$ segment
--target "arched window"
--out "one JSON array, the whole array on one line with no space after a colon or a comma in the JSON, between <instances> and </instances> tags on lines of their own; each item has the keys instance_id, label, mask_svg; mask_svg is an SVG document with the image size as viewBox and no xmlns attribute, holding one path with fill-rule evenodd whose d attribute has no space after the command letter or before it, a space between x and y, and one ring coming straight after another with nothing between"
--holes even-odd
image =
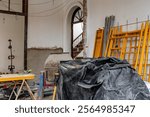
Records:
<instances>
[{"instance_id":1,"label":"arched window","mask_svg":"<svg viewBox=\"0 0 150 117\"><path fill-rule=\"evenodd\" d=\"M82 52L83 48L83 41L82 37L83 31L83 14L82 9L78 7L74 12L72 18L72 24L71 22L72 30L72 39L71 43L72 42L71 46L72 50L72 57L74 58L76 57Z\"/></svg>"}]
</instances>

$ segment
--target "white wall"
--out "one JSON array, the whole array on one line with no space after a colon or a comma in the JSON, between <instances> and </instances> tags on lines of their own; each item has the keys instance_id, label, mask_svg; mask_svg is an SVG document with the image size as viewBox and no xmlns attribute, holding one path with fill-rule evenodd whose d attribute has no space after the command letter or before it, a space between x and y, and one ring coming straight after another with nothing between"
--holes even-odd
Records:
<instances>
[{"instance_id":1,"label":"white wall","mask_svg":"<svg viewBox=\"0 0 150 117\"><path fill-rule=\"evenodd\" d=\"M74 12L72 12L72 8L76 6L81 6L79 2L77 1L83 1L81 0L55 0L53 4L53 2L48 2L47 4L37 5L32 5L34 4L41 3L45 2L42 0L31 0L33 1L29 1L29 23L28 40L29 38L28 44L28 48L36 47L37 48L41 48L39 47L46 48L61 47L63 48L65 52L70 52L71 48L71 18L69 15Z\"/></svg>"},{"instance_id":2,"label":"white wall","mask_svg":"<svg viewBox=\"0 0 150 117\"><path fill-rule=\"evenodd\" d=\"M45 1L41 0L32 0L34 1L29 1L29 26L28 37L29 41L28 46L29 48L34 47L53 47L57 46L58 47L62 47L62 38L61 40L62 34L62 24L63 26L62 17L63 17L62 13L62 9L63 5L62 2L64 1L60 0L55 0L54 5L53 2L48 2L47 4L37 5L31 5L33 4L42 3ZM60 5L60 7L61 8L55 9L56 6L58 6ZM44 11L46 12L43 12Z\"/></svg>"},{"instance_id":3,"label":"white wall","mask_svg":"<svg viewBox=\"0 0 150 117\"><path fill-rule=\"evenodd\" d=\"M0 72L8 72L8 65L10 65L10 61L8 59L9 54L10 56L10 52L8 48L9 44L8 40L11 39L12 39L13 53L15 56L15 58L13 62L16 67L16 71L24 70L23 69L24 53L24 18L19 16L16 16L18 17L12 15L0 14L0 57Z\"/></svg>"},{"instance_id":4,"label":"white wall","mask_svg":"<svg viewBox=\"0 0 150 117\"><path fill-rule=\"evenodd\" d=\"M37 48L41 47L44 48L61 47L62 47L62 39L63 35L62 31L63 25L63 9L64 5L66 2L62 0L55 0L55 2L48 2L47 4L37 5L31 5L33 4L42 3L45 1L41 0L32 0L34 1L29 1L29 23L28 40L29 38L28 48L36 47Z\"/></svg>"},{"instance_id":5,"label":"white wall","mask_svg":"<svg viewBox=\"0 0 150 117\"><path fill-rule=\"evenodd\" d=\"M104 27L104 21L106 16L115 15L116 19L115 25L118 21L121 24L126 24L127 20L128 20L129 24L130 23L136 22L136 18L138 18L139 21L146 20L147 20L148 15L150 15L150 9L149 4L150 6L150 0L87 0L88 2L88 38L88 43L87 41L88 48L87 52L88 56L92 57L93 53L93 52L95 37L96 30L101 27Z\"/></svg>"},{"instance_id":6,"label":"white wall","mask_svg":"<svg viewBox=\"0 0 150 117\"><path fill-rule=\"evenodd\" d=\"M8 57L10 54L10 50L8 48L9 44L8 40L11 39L12 41L13 51L14 56L15 54L15 60L14 58L13 64L14 64L16 68L15 71L21 71L23 70L24 56L24 17L20 16L11 15L7 14L4 14L0 13L0 72L9 72L8 67L9 64L10 66L10 60L9 62ZM22 5L20 0L13 0L13 3L17 3L15 4L11 4L11 10L14 11L21 11L22 9L21 7ZM8 4L8 0L2 0L4 1L0 1L0 9L3 10L7 10Z\"/></svg>"}]
</instances>

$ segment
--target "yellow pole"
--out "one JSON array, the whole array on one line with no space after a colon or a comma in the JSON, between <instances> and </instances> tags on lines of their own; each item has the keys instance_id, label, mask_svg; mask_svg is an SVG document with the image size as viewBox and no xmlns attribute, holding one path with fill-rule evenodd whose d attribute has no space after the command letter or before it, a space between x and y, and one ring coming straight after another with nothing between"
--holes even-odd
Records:
<instances>
[{"instance_id":1,"label":"yellow pole","mask_svg":"<svg viewBox=\"0 0 150 117\"><path fill-rule=\"evenodd\" d=\"M149 31L148 35L148 39L146 40L148 40L146 48L146 59L145 57L146 61L145 59L144 71L143 80L147 80L148 82L149 78L148 80L147 77L148 72L147 74L148 69L147 71L148 64L148 60L149 52L150 38L150 24L149 26L149 30L148 33Z\"/></svg>"},{"instance_id":2,"label":"yellow pole","mask_svg":"<svg viewBox=\"0 0 150 117\"><path fill-rule=\"evenodd\" d=\"M127 38L128 40L127 36L127 32L126 35L124 39L123 38L123 43L121 52L120 59L122 59L122 61L125 57L126 48L127 44Z\"/></svg>"},{"instance_id":3,"label":"yellow pole","mask_svg":"<svg viewBox=\"0 0 150 117\"><path fill-rule=\"evenodd\" d=\"M144 27L144 23L142 23L141 28L141 32L140 37L138 41L138 45L136 57L135 62L134 68L137 69L138 62L139 60L138 61L140 52L141 42L143 37Z\"/></svg>"},{"instance_id":4,"label":"yellow pole","mask_svg":"<svg viewBox=\"0 0 150 117\"><path fill-rule=\"evenodd\" d=\"M146 22L145 30L144 33L144 37L142 45L141 55L139 65L138 73L141 75L142 75L142 67L144 59L144 54L146 46L147 35L148 35L149 22ZM140 43L140 45L141 45L141 44Z\"/></svg>"},{"instance_id":5,"label":"yellow pole","mask_svg":"<svg viewBox=\"0 0 150 117\"><path fill-rule=\"evenodd\" d=\"M56 92L57 88L55 84L54 88L52 100L55 100L56 96Z\"/></svg>"},{"instance_id":6,"label":"yellow pole","mask_svg":"<svg viewBox=\"0 0 150 117\"><path fill-rule=\"evenodd\" d=\"M108 55L109 50L110 46L111 37L112 37L114 30L114 28L112 28L109 33L109 37L107 43L106 49L104 55L104 57L107 57Z\"/></svg>"},{"instance_id":7,"label":"yellow pole","mask_svg":"<svg viewBox=\"0 0 150 117\"><path fill-rule=\"evenodd\" d=\"M54 83L54 88L53 93L52 100L55 100L56 99L56 95L57 89L56 83ZM59 73L55 73L55 79L58 78L59 78Z\"/></svg>"}]
</instances>

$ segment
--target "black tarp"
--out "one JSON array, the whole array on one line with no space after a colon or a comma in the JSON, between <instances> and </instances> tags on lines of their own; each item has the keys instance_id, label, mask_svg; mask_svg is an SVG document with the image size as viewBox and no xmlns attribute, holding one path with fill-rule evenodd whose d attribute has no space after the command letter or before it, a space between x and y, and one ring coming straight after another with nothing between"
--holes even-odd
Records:
<instances>
[{"instance_id":1,"label":"black tarp","mask_svg":"<svg viewBox=\"0 0 150 117\"><path fill-rule=\"evenodd\" d=\"M140 77L136 71L131 66L127 61L114 58L100 58L98 59L86 59L80 60L62 61L60 64L59 68L60 76L57 82L57 99L60 100L146 100L150 99L150 94L144 82Z\"/></svg>"}]
</instances>

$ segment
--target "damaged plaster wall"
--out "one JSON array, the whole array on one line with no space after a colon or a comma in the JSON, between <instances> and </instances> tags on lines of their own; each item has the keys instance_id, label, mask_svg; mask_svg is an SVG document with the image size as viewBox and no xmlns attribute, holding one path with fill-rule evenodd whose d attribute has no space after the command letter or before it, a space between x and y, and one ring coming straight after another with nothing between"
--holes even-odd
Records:
<instances>
[{"instance_id":1,"label":"damaged plaster wall","mask_svg":"<svg viewBox=\"0 0 150 117\"><path fill-rule=\"evenodd\" d=\"M35 73L38 78L40 71L44 70L44 63L46 59L50 53L60 53L60 51L55 51L59 48L63 48L64 53L65 52L70 52L71 50L71 18L75 8L80 7L82 8L82 0L53 0L55 1L51 0L46 4L38 5L32 5L35 4L42 3L45 1L41 0L38 0L34 1L29 1L29 13L28 42L28 69L32 69L33 73Z\"/></svg>"},{"instance_id":2,"label":"damaged plaster wall","mask_svg":"<svg viewBox=\"0 0 150 117\"><path fill-rule=\"evenodd\" d=\"M32 48L28 49L28 60L27 58L28 62L28 69L31 69L32 71L32 73L34 73L36 77L35 80L35 82L37 82L40 74L40 71L43 71L44 69L45 62L49 55L55 53L62 53L62 49L60 48L55 49L45 48Z\"/></svg>"}]
</instances>

